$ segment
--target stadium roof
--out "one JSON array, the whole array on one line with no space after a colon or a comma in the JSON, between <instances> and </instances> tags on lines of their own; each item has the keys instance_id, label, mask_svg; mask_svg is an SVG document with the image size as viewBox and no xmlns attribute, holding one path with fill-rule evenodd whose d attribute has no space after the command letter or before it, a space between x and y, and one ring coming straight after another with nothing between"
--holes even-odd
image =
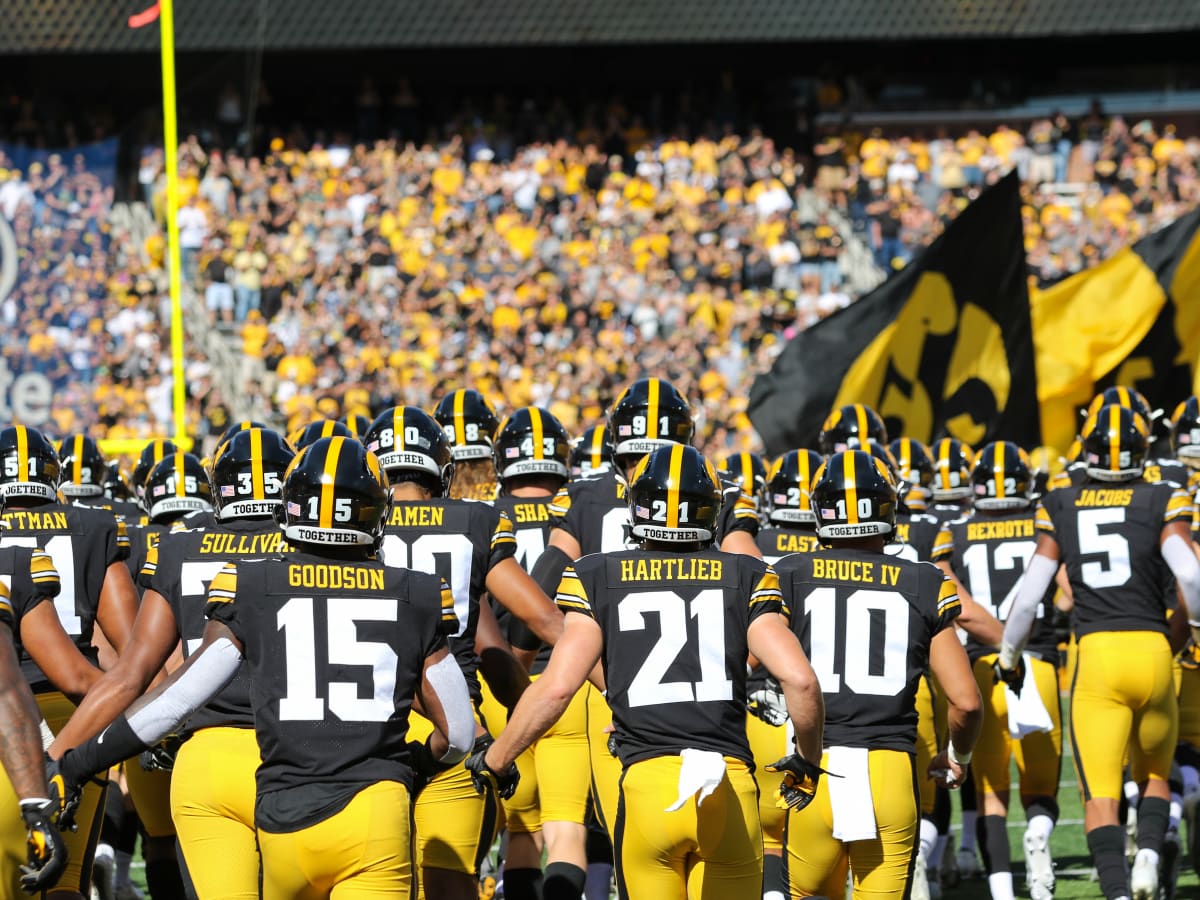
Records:
<instances>
[{"instance_id":1,"label":"stadium roof","mask_svg":"<svg viewBox=\"0 0 1200 900\"><path fill-rule=\"evenodd\" d=\"M261 46L276 50L383 48L790 42L844 40L897 40L927 38L1080 36L1121 33L1160 33L1200 30L1200 1L1187 0L839 0L607 0L290 0L179 0L175 6L177 48L195 51L249 49ZM0 30L0 52L101 52L151 50L157 47L157 26L131 30L126 19L149 5L150 0L9 0L3 4L5 24Z\"/></svg>"}]
</instances>

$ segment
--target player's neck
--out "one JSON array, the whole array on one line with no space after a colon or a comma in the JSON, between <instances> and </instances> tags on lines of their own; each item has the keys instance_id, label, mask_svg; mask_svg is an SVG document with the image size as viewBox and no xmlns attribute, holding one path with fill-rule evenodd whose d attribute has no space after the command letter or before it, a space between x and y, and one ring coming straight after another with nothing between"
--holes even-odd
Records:
<instances>
[{"instance_id":1,"label":"player's neck","mask_svg":"<svg viewBox=\"0 0 1200 900\"><path fill-rule=\"evenodd\" d=\"M839 539L830 542L830 548L837 550L851 550L883 554L887 539L883 536L871 536L861 538Z\"/></svg>"},{"instance_id":2,"label":"player's neck","mask_svg":"<svg viewBox=\"0 0 1200 900\"><path fill-rule=\"evenodd\" d=\"M710 544L692 543L669 543L653 541L645 541L640 544L639 549L649 552L664 552L682 554L698 553L711 548Z\"/></svg>"},{"instance_id":3,"label":"player's neck","mask_svg":"<svg viewBox=\"0 0 1200 900\"><path fill-rule=\"evenodd\" d=\"M392 500L403 502L414 502L427 501L433 498L429 491L415 483L410 482L406 482L392 486L391 491Z\"/></svg>"}]
</instances>

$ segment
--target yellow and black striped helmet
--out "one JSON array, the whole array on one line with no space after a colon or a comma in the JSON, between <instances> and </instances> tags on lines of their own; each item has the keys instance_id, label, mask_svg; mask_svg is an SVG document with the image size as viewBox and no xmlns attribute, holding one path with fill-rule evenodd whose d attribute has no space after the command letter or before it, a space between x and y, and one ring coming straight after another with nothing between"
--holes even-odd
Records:
<instances>
[{"instance_id":1,"label":"yellow and black striped helmet","mask_svg":"<svg viewBox=\"0 0 1200 900\"><path fill-rule=\"evenodd\" d=\"M710 543L714 538L722 501L722 488L716 471L699 451L689 446L676 443L653 451L638 464L631 477L627 494L633 526L632 533L638 540L669 543Z\"/></svg>"},{"instance_id":2,"label":"yellow and black striped helmet","mask_svg":"<svg viewBox=\"0 0 1200 900\"><path fill-rule=\"evenodd\" d=\"M118 461L114 460L108 463L103 478L103 490L104 496L111 500L131 502L135 497L129 485L126 473L122 470Z\"/></svg>"},{"instance_id":3,"label":"yellow and black striped helmet","mask_svg":"<svg viewBox=\"0 0 1200 900\"><path fill-rule=\"evenodd\" d=\"M161 438L150 441L143 449L131 475L132 487L139 502L143 503L143 508L147 508L145 497L145 483L152 470L165 458L178 449L173 441Z\"/></svg>"},{"instance_id":4,"label":"yellow and black striped helmet","mask_svg":"<svg viewBox=\"0 0 1200 900\"><path fill-rule=\"evenodd\" d=\"M886 428L882 419L874 410L864 404L856 403L836 408L825 420L818 438L819 450L825 455L862 447L870 437L886 447L888 441Z\"/></svg>"},{"instance_id":5,"label":"yellow and black striped helmet","mask_svg":"<svg viewBox=\"0 0 1200 900\"><path fill-rule=\"evenodd\" d=\"M270 429L252 428L237 433L221 447L212 467L212 484L218 520L272 517L281 500L283 477L296 453L280 434Z\"/></svg>"},{"instance_id":6,"label":"yellow and black striped helmet","mask_svg":"<svg viewBox=\"0 0 1200 900\"><path fill-rule=\"evenodd\" d=\"M1005 441L997 441L986 445L976 456L971 477L975 508L983 510L999 510L1025 508L1031 504L1035 477L1027 453L1014 443Z\"/></svg>"},{"instance_id":7,"label":"yellow and black striped helmet","mask_svg":"<svg viewBox=\"0 0 1200 900\"><path fill-rule=\"evenodd\" d=\"M345 424L353 437L358 440L363 440L367 431L370 427L372 423L372 419L365 415L357 413L352 413L343 417L341 421Z\"/></svg>"},{"instance_id":8,"label":"yellow and black striped helmet","mask_svg":"<svg viewBox=\"0 0 1200 900\"><path fill-rule=\"evenodd\" d=\"M164 522L191 512L213 512L213 494L208 474L199 458L192 454L176 449L157 464L146 479L145 488L145 504L150 519L155 522Z\"/></svg>"},{"instance_id":9,"label":"yellow and black striped helmet","mask_svg":"<svg viewBox=\"0 0 1200 900\"><path fill-rule=\"evenodd\" d=\"M349 428L341 422L333 419L324 419L312 422L289 435L288 442L299 452L319 440L325 438L337 436L353 438Z\"/></svg>"},{"instance_id":10,"label":"yellow and black striped helmet","mask_svg":"<svg viewBox=\"0 0 1200 900\"><path fill-rule=\"evenodd\" d=\"M433 411L433 417L443 430L452 447L453 457L456 462L493 458L492 441L499 423L493 407L479 391L474 389L457 389L441 399Z\"/></svg>"},{"instance_id":11,"label":"yellow and black striped helmet","mask_svg":"<svg viewBox=\"0 0 1200 900\"><path fill-rule=\"evenodd\" d=\"M1155 414L1145 397L1135 389L1124 386L1111 386L1098 393L1090 403L1085 416L1085 420L1089 419L1103 406L1115 404L1131 409L1142 417L1148 427L1153 425Z\"/></svg>"},{"instance_id":12,"label":"yellow and black striped helmet","mask_svg":"<svg viewBox=\"0 0 1200 900\"><path fill-rule=\"evenodd\" d=\"M377 550L382 540L390 505L388 482L377 457L358 441L348 437L338 436L319 439L297 455L288 469L284 481L282 503L277 507L276 517L288 541L293 543L339 547L365 547Z\"/></svg>"},{"instance_id":13,"label":"yellow and black striped helmet","mask_svg":"<svg viewBox=\"0 0 1200 900\"><path fill-rule=\"evenodd\" d=\"M59 458L62 469L59 490L63 496L72 498L95 497L104 495L104 481L107 470L107 464L94 439L82 432L64 437L59 446Z\"/></svg>"},{"instance_id":14,"label":"yellow and black striped helmet","mask_svg":"<svg viewBox=\"0 0 1200 900\"><path fill-rule=\"evenodd\" d=\"M28 500L43 502L56 500L61 467L58 455L50 441L39 431L25 426L15 425L0 430L0 493L5 501Z\"/></svg>"},{"instance_id":15,"label":"yellow and black striped helmet","mask_svg":"<svg viewBox=\"0 0 1200 900\"><path fill-rule=\"evenodd\" d=\"M364 437L365 447L376 456L392 484L408 481L415 481L427 487L432 495L438 497L447 495L453 478L455 466L449 439L433 417L417 406L396 406L383 411L370 426Z\"/></svg>"},{"instance_id":16,"label":"yellow and black striped helmet","mask_svg":"<svg viewBox=\"0 0 1200 900\"><path fill-rule=\"evenodd\" d=\"M691 408L687 401L669 381L657 378L647 378L636 381L624 390L612 407L608 422L608 439L613 444L614 457L642 456L662 447L668 447L672 444L689 445L693 439L695 427Z\"/></svg>"},{"instance_id":17,"label":"yellow and black striped helmet","mask_svg":"<svg viewBox=\"0 0 1200 900\"><path fill-rule=\"evenodd\" d=\"M267 427L264 423L253 420L242 420L231 425L222 434L217 444L217 451L219 454L220 449L239 432L255 428L265 429Z\"/></svg>"},{"instance_id":18,"label":"yellow and black striped helmet","mask_svg":"<svg viewBox=\"0 0 1200 900\"><path fill-rule=\"evenodd\" d=\"M1200 403L1196 396L1190 396L1176 407L1170 421L1171 443L1173 453L1180 461L1192 468L1200 467Z\"/></svg>"},{"instance_id":19,"label":"yellow and black striped helmet","mask_svg":"<svg viewBox=\"0 0 1200 900\"><path fill-rule=\"evenodd\" d=\"M1087 476L1097 480L1116 482L1133 480L1142 476L1149 445L1149 428L1145 419L1130 407L1114 404L1109 404L1101 407L1087 419L1081 434L1082 447Z\"/></svg>"},{"instance_id":20,"label":"yellow and black striped helmet","mask_svg":"<svg viewBox=\"0 0 1200 900\"><path fill-rule=\"evenodd\" d=\"M600 423L591 426L572 442L570 458L571 475L575 478L597 474L611 470L613 463L613 449L609 438L606 424Z\"/></svg>"},{"instance_id":21,"label":"yellow and black striped helmet","mask_svg":"<svg viewBox=\"0 0 1200 900\"><path fill-rule=\"evenodd\" d=\"M766 488L768 521L782 525L795 525L814 524L817 520L811 504L812 479L822 463L822 458L815 450L800 449L787 452L774 461L769 471Z\"/></svg>"},{"instance_id":22,"label":"yellow and black striped helmet","mask_svg":"<svg viewBox=\"0 0 1200 900\"><path fill-rule=\"evenodd\" d=\"M864 450L852 450L832 454L815 474L812 492L812 504L817 517L817 533L820 538L831 540L891 535L894 531L897 502L896 486L885 463Z\"/></svg>"},{"instance_id":23,"label":"yellow and black striped helmet","mask_svg":"<svg viewBox=\"0 0 1200 900\"><path fill-rule=\"evenodd\" d=\"M973 450L959 439L946 437L936 441L931 448L934 471L931 487L931 493L934 501L956 501L966 499L972 496L972 488L970 482L970 474L974 461Z\"/></svg>"},{"instance_id":24,"label":"yellow and black striped helmet","mask_svg":"<svg viewBox=\"0 0 1200 900\"><path fill-rule=\"evenodd\" d=\"M747 450L725 456L718 465L718 473L728 481L737 484L745 493L753 496L757 502L761 501L766 484L767 468L763 458L758 454Z\"/></svg>"},{"instance_id":25,"label":"yellow and black striped helmet","mask_svg":"<svg viewBox=\"0 0 1200 900\"><path fill-rule=\"evenodd\" d=\"M918 512L926 510L934 475L934 466L929 450L922 442L910 437L901 437L892 441L888 448L896 466L896 472L899 479L900 501L909 512Z\"/></svg>"},{"instance_id":26,"label":"yellow and black striped helmet","mask_svg":"<svg viewBox=\"0 0 1200 900\"><path fill-rule=\"evenodd\" d=\"M566 429L554 415L544 408L531 406L518 409L504 419L496 434L494 444L494 459L497 477L502 482L510 478L524 476L552 476L566 480L569 476L570 445Z\"/></svg>"}]
</instances>

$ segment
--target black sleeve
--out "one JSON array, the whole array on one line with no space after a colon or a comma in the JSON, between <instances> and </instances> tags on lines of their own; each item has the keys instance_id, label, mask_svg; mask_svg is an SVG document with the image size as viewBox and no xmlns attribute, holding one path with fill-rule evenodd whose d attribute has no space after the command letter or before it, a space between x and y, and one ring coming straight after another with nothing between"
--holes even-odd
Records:
<instances>
[{"instance_id":1,"label":"black sleeve","mask_svg":"<svg viewBox=\"0 0 1200 900\"><path fill-rule=\"evenodd\" d=\"M536 581L546 595L552 598L556 595L563 571L573 561L560 548L550 545L542 552L531 573L531 577ZM521 649L536 649L541 643L528 647L521 647Z\"/></svg>"},{"instance_id":2,"label":"black sleeve","mask_svg":"<svg viewBox=\"0 0 1200 900\"><path fill-rule=\"evenodd\" d=\"M508 628L508 639L511 646L518 650L529 651L539 650L542 645L541 639L529 629L523 621L514 615L510 620Z\"/></svg>"}]
</instances>

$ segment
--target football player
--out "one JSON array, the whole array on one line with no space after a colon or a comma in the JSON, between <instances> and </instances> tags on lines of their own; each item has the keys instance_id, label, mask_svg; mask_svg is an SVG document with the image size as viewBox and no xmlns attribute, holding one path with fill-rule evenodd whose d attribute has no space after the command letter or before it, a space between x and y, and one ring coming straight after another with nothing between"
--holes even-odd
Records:
<instances>
[{"instance_id":1,"label":"football player","mask_svg":"<svg viewBox=\"0 0 1200 900\"><path fill-rule=\"evenodd\" d=\"M1056 666L1058 654L1053 618L1055 586L1051 585L1042 599L1033 633L1025 649L1027 664L1023 692L1036 694L1048 713L1052 729L1028 734L1018 742L1010 739L1006 685L994 679L995 647L969 636L967 650L984 703L983 727L971 767L983 808L977 824L992 900L1010 900L1014 897L1007 826L1011 758L1015 753L1020 779L1020 797L1028 825L1023 840L1028 884L1032 900L1052 900L1055 880L1048 842L1058 816L1057 792L1062 750L1061 717ZM1001 620L1007 615L1020 575L1036 546L1035 519L1031 496L1034 475L1024 452L1013 443L993 442L979 451L970 479L975 496L972 514L943 524L933 556L934 562L968 589L972 598Z\"/></svg>"},{"instance_id":2,"label":"football player","mask_svg":"<svg viewBox=\"0 0 1200 900\"><path fill-rule=\"evenodd\" d=\"M502 705L512 707L529 678L502 642L487 653L478 654L477 636L494 621L489 604L480 602L485 592L527 624L539 638L553 644L561 630L563 617L516 560L517 545L511 522L503 512L485 503L448 498L456 470L449 442L441 427L428 414L416 407L394 407L381 413L367 433L367 448L377 453L390 481L393 502L382 543L382 557L388 564L441 574L453 594L457 626L449 638L450 649L461 665L477 708L482 699L477 674L481 670ZM475 878L480 860L492 843L496 826L496 797L480 798L473 789L469 775L461 768L437 774L422 790L416 800L417 854L424 895L430 898L474 898L478 894ZM414 735L433 727L421 717L413 717ZM480 723L477 736L487 741L487 729Z\"/></svg>"},{"instance_id":3,"label":"football player","mask_svg":"<svg viewBox=\"0 0 1200 900\"><path fill-rule=\"evenodd\" d=\"M792 450L784 454L772 463L767 477L765 489L767 525L757 533L756 542L763 559L770 565L789 553L815 551L819 546L815 530L816 518L810 503L811 478L821 464L821 456L812 450Z\"/></svg>"},{"instance_id":4,"label":"football player","mask_svg":"<svg viewBox=\"0 0 1200 900\"><path fill-rule=\"evenodd\" d=\"M107 672L59 735L64 746L75 745L99 732L136 699L162 669L180 640L185 659L202 643L208 585L228 562L280 552L282 539L275 517L286 470L295 454L280 435L272 431L255 428L239 432L223 444L214 465L213 491L219 525L211 529L168 532L149 550L138 577L144 591L128 652ZM205 708L192 717L174 743L182 743L172 769L170 793L171 813L196 890L201 897L220 896L235 900L252 900L258 896L259 866L253 817L254 773L260 761L246 675L242 671Z\"/></svg>"},{"instance_id":5,"label":"football player","mask_svg":"<svg viewBox=\"0 0 1200 900\"><path fill-rule=\"evenodd\" d=\"M860 403L841 406L832 412L824 422L818 437L818 445L821 452L825 456L850 449L863 448L870 438L886 447L888 443L886 428L882 419L872 408Z\"/></svg>"},{"instance_id":6,"label":"football player","mask_svg":"<svg viewBox=\"0 0 1200 900\"><path fill-rule=\"evenodd\" d=\"M762 517L766 500L764 495L767 471L762 457L748 450L726 456L719 464L718 473L724 483L736 484L746 496L752 498L756 512Z\"/></svg>"},{"instance_id":7,"label":"football player","mask_svg":"<svg viewBox=\"0 0 1200 900\"><path fill-rule=\"evenodd\" d=\"M342 422L330 419L325 419L312 422L298 429L288 437L288 442L298 451L302 450L321 439L336 436L346 437L354 439L350 429Z\"/></svg>"},{"instance_id":8,"label":"football player","mask_svg":"<svg viewBox=\"0 0 1200 900\"><path fill-rule=\"evenodd\" d=\"M972 493L970 478L973 462L973 449L958 439L946 437L935 442L930 449L934 468L934 474L930 492L931 503L927 512L940 522L959 517L969 510Z\"/></svg>"},{"instance_id":9,"label":"football player","mask_svg":"<svg viewBox=\"0 0 1200 900\"><path fill-rule=\"evenodd\" d=\"M1157 893L1159 856L1169 817L1169 775L1179 727L1163 587L1168 571L1175 576L1189 621L1200 622L1200 567L1189 540L1193 506L1187 494L1165 483L1150 484L1142 479L1150 432L1142 417L1127 407L1112 404L1101 407L1085 424L1082 436L1088 482L1058 489L1043 497L1037 510L1038 546L1023 576L1006 625L996 671L1016 689L1022 682L1020 653L1030 637L1043 598L1061 564L1065 566L1074 600L1075 630L1078 644L1071 696L1071 724L1079 784L1085 800L1085 831L1103 891L1108 900L1129 896L1149 900ZM1126 867L1123 833L1117 819L1126 751L1135 781L1144 786L1138 807L1137 852L1131 876Z\"/></svg>"},{"instance_id":10,"label":"football player","mask_svg":"<svg viewBox=\"0 0 1200 900\"><path fill-rule=\"evenodd\" d=\"M546 591L555 590L566 564L585 555L622 549L631 541L629 508L626 496L627 479L639 462L649 453L660 447L691 443L695 429L691 407L674 386L658 377L636 380L616 399L608 420L608 434L613 446L615 469L574 483L560 491L550 508L555 518L549 544L534 570L534 577ZM612 716L599 690L588 688L588 728L592 774L593 801L599 818L611 835L615 820L620 765L607 748ZM734 485L727 488L717 525L717 541L722 550L760 556L755 539L760 524L751 501ZM584 872L573 873L573 888L577 893L583 890Z\"/></svg>"},{"instance_id":11,"label":"football player","mask_svg":"<svg viewBox=\"0 0 1200 900\"><path fill-rule=\"evenodd\" d=\"M504 895L512 900L542 897L542 852L544 847L548 874L553 884L562 865L586 869L586 821L590 785L579 773L588 771L589 753L586 726L586 691L581 689L554 727L517 759L521 780L513 797L504 802L508 840L504 874ZM518 560L526 571L531 571L546 546L551 527L550 502L568 479L569 442L565 428L549 411L534 406L518 409L504 420L494 438L495 465L500 488L495 504L513 523ZM550 651L502 606L494 612L518 655L530 661L533 680L544 671ZM508 718L505 708L491 709L485 704L484 710L490 731L501 728Z\"/></svg>"},{"instance_id":12,"label":"football player","mask_svg":"<svg viewBox=\"0 0 1200 900\"><path fill-rule=\"evenodd\" d=\"M577 438L573 441L570 459L571 477L575 479L597 475L610 470L613 464L612 449L605 423L599 423L588 428Z\"/></svg>"},{"instance_id":13,"label":"football player","mask_svg":"<svg viewBox=\"0 0 1200 900\"><path fill-rule=\"evenodd\" d=\"M19 425L0 430L0 489L5 501L0 547L43 548L59 574L63 587L54 603L61 625L84 657L96 663L98 656L93 639L120 653L126 648L137 606L137 594L124 561L129 552L120 543L121 524L109 513L59 502L57 492L61 468L56 450L40 432ZM105 791L102 782L86 786L76 818L78 830L64 836L71 858L56 891L63 899L86 896L91 886L91 852L103 816L97 815ZM51 731L57 733L73 712L75 703L40 677L32 684L38 705Z\"/></svg>"},{"instance_id":14,"label":"football player","mask_svg":"<svg viewBox=\"0 0 1200 900\"><path fill-rule=\"evenodd\" d=\"M823 767L842 777L821 781L814 804L788 818L787 830L788 873L793 896L841 896L849 869L856 897L906 896L916 854L918 810L914 759L917 717L915 701L918 684L929 669L938 678L948 702L949 742L930 764L930 775L937 773L949 788L962 784L978 733L981 717L979 693L965 652L952 626L961 606L954 584L933 566L886 555L883 550L893 531L898 496L887 466L862 450L833 454L816 474L812 494L819 536L828 548L818 554L797 554L780 560L777 569L792 625L813 664L826 701Z\"/></svg>"},{"instance_id":15,"label":"football player","mask_svg":"<svg viewBox=\"0 0 1200 900\"><path fill-rule=\"evenodd\" d=\"M628 493L633 535L640 548L590 555L565 568L556 601L567 614L567 627L542 678L526 692L496 743L466 763L481 783L490 783L565 710L597 662L601 662L615 729L612 739L622 768L614 840L618 897L665 897L746 898L758 896L762 885L762 844L752 760L743 727L746 692L745 659L752 652L779 680L796 733L796 753L775 763L786 774L782 796L800 806L808 801L817 784L822 711L815 677L786 624L773 570L760 560L712 548L724 492L715 471L697 450L678 444L653 451L631 474Z\"/></svg>"},{"instance_id":16,"label":"football player","mask_svg":"<svg viewBox=\"0 0 1200 900\"><path fill-rule=\"evenodd\" d=\"M458 389L442 398L434 409L433 417L442 428L451 446L456 470L456 477L450 497L457 499L491 500L496 496L497 482L493 459L493 438L499 423L493 407L479 391L472 389Z\"/></svg>"},{"instance_id":17,"label":"football player","mask_svg":"<svg viewBox=\"0 0 1200 900\"><path fill-rule=\"evenodd\" d=\"M933 461L928 449L921 442L909 437L901 437L894 440L889 446L889 451L896 465L896 473L902 483L901 507L913 512L923 512L927 509L934 475Z\"/></svg>"},{"instance_id":18,"label":"football player","mask_svg":"<svg viewBox=\"0 0 1200 900\"><path fill-rule=\"evenodd\" d=\"M352 437L361 441L365 436L373 420L366 415L355 413L350 413L343 417L341 421L347 428L350 432Z\"/></svg>"},{"instance_id":19,"label":"football player","mask_svg":"<svg viewBox=\"0 0 1200 900\"><path fill-rule=\"evenodd\" d=\"M129 524L144 524L146 520L144 515L149 507L144 498L145 482L153 469L165 458L179 449L172 441L164 439L154 439L145 446L140 454L131 476L131 481L136 500L141 507L143 515L136 520L129 520Z\"/></svg>"},{"instance_id":20,"label":"football player","mask_svg":"<svg viewBox=\"0 0 1200 900\"><path fill-rule=\"evenodd\" d=\"M130 550L128 526L140 519L140 511L135 504L129 504L111 500L105 496L104 482L108 466L94 440L85 434L75 434L63 439L59 446L60 472L59 496L66 502L112 513L125 527L118 529L118 545L127 555Z\"/></svg>"},{"instance_id":21,"label":"football player","mask_svg":"<svg viewBox=\"0 0 1200 900\"><path fill-rule=\"evenodd\" d=\"M374 456L352 438L323 438L299 454L287 472L278 516L291 549L226 565L210 584L204 641L179 670L101 733L61 757L63 779L71 786L118 760L148 749L209 701L238 673L245 658L260 755L254 813L263 868L262 895L266 900L336 896L405 897L412 887L410 807L414 767L453 764L472 746L473 724L466 682L446 647L445 630L454 626L453 599L441 578L385 565L375 558L389 505L386 480ZM425 744L406 743L409 711L415 695L435 726Z\"/></svg>"}]
</instances>

